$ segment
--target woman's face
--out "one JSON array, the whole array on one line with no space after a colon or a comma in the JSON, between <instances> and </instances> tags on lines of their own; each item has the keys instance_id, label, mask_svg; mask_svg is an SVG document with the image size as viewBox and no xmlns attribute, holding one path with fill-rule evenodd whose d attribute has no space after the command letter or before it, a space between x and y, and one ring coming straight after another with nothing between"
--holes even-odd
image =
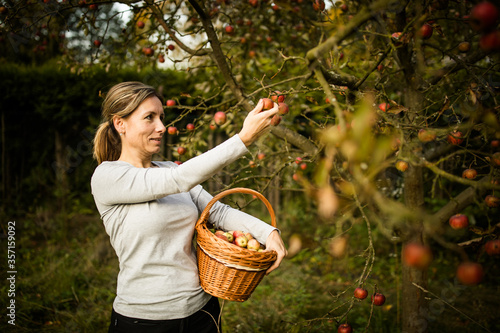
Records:
<instances>
[{"instance_id":1,"label":"woman's face","mask_svg":"<svg viewBox=\"0 0 500 333\"><path fill-rule=\"evenodd\" d=\"M163 123L164 115L163 107L161 101L155 96L151 96L143 101L135 111L126 119L120 118L122 123L118 125L117 129L122 128L122 150L132 151L142 156L151 156L160 151L161 141L166 129Z\"/></svg>"}]
</instances>

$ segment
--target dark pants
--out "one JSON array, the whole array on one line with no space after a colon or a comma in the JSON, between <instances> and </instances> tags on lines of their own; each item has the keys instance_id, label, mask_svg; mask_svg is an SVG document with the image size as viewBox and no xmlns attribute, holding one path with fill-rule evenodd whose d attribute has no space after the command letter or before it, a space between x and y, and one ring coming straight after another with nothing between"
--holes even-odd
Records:
<instances>
[{"instance_id":1,"label":"dark pants","mask_svg":"<svg viewBox=\"0 0 500 333\"><path fill-rule=\"evenodd\" d=\"M166 320L150 320L127 317L117 313L113 309L108 333L169 333L173 332L178 333L217 333L222 332L220 325L220 307L217 297L212 297L208 303L199 311L188 317L180 319Z\"/></svg>"}]
</instances>

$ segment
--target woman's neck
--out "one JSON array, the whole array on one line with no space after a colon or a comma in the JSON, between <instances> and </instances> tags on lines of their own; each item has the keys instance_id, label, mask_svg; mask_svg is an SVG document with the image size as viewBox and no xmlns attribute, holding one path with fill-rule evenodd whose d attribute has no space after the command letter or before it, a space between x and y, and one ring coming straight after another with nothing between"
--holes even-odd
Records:
<instances>
[{"instance_id":1,"label":"woman's neck","mask_svg":"<svg viewBox=\"0 0 500 333\"><path fill-rule=\"evenodd\" d=\"M136 156L125 153L127 152L123 152L120 156L119 161L123 161L129 163L138 168L149 168L153 166L152 163L152 156Z\"/></svg>"}]
</instances>

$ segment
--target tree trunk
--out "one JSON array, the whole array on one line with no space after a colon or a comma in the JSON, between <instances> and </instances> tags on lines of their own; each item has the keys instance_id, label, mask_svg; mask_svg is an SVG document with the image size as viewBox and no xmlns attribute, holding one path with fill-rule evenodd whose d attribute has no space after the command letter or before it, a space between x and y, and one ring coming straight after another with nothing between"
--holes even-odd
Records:
<instances>
[{"instance_id":1,"label":"tree trunk","mask_svg":"<svg viewBox=\"0 0 500 333\"><path fill-rule=\"evenodd\" d=\"M402 284L401 301L402 307L401 312L402 332L406 333L427 332L428 328L427 316L428 306L421 289L417 288L414 283L427 289L427 269L422 270L402 265ZM414 125L416 115L419 114L424 105L425 101L419 88L421 85L422 57L417 44L414 48L409 46L398 48L397 55L401 67L405 75L406 83L406 89L403 101L409 110L406 121L409 125ZM419 210L424 208L424 194L423 169L419 166L412 165L405 173L404 180L404 198L406 206L411 209ZM410 242L425 243L422 220L413 220L408 222L402 236L403 247ZM403 30L407 23L406 7L401 7L397 14L396 25ZM423 13L423 7L418 1L415 5L415 11L419 14Z\"/></svg>"},{"instance_id":2,"label":"tree trunk","mask_svg":"<svg viewBox=\"0 0 500 333\"><path fill-rule=\"evenodd\" d=\"M65 141L60 132L56 130L55 135L55 164L54 162L53 167L56 177L56 196L59 197L60 208L64 208L65 206L67 195L69 191L69 188L67 172L70 169L68 153L65 147L64 143Z\"/></svg>"},{"instance_id":3,"label":"tree trunk","mask_svg":"<svg viewBox=\"0 0 500 333\"><path fill-rule=\"evenodd\" d=\"M427 284L427 271L414 268L402 264L402 332L406 333L423 332L427 332L427 326L426 315L428 306L425 301L423 292L412 284L415 283L422 287L426 288ZM423 185L422 168L411 166L405 173L405 204L410 208L420 209L424 204L424 192ZM403 247L410 242L424 243L423 226L423 221L418 221L411 224L408 231L404 236L403 243Z\"/></svg>"}]
</instances>

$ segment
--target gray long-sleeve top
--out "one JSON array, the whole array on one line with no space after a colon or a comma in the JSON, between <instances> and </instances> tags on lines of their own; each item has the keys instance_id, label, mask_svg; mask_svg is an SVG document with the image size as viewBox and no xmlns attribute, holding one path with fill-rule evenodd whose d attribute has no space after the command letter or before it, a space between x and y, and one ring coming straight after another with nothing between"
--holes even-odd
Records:
<instances>
[{"instance_id":1,"label":"gray long-sleeve top","mask_svg":"<svg viewBox=\"0 0 500 333\"><path fill-rule=\"evenodd\" d=\"M237 134L220 145L180 165L170 162L152 162L158 167L146 168L137 168L124 161L103 162L95 170L91 180L92 193L112 245L119 259L119 271L117 283L117 293L113 306L116 312L131 317L157 320L183 318L189 316L202 308L211 297L200 288L195 250L193 244L194 228L200 213L213 197L199 185L225 166L249 152ZM252 233L263 244L275 228L258 219L224 204L217 202L211 209L209 219L216 227L226 230L241 230Z\"/></svg>"}]
</instances>

